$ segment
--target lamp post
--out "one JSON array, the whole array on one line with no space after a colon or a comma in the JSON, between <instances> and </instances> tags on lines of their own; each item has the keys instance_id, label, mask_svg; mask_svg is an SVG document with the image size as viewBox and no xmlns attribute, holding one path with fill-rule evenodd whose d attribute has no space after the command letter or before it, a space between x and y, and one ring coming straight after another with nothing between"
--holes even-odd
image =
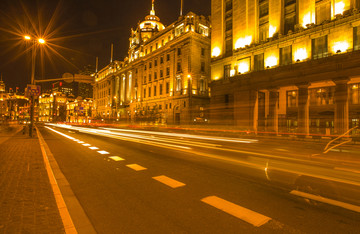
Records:
<instances>
[{"instance_id":1,"label":"lamp post","mask_svg":"<svg viewBox=\"0 0 360 234\"><path fill-rule=\"evenodd\" d=\"M24 38L26 41L30 41L32 42L31 53L31 85L34 85L35 83L35 78L34 80L35 73L35 69L36 51L36 43L43 44L45 44L45 40L41 38L40 38L36 40L33 39L29 36L28 35L24 36ZM29 136L32 137L33 137L34 122L34 116L35 100L34 95L31 95L30 117L30 123Z\"/></svg>"}]
</instances>

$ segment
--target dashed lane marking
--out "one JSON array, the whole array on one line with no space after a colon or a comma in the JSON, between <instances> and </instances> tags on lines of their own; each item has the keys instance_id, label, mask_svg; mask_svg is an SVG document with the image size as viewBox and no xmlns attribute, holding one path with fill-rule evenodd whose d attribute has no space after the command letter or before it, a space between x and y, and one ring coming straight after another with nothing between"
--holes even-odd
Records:
<instances>
[{"instance_id":1,"label":"dashed lane marking","mask_svg":"<svg viewBox=\"0 0 360 234\"><path fill-rule=\"evenodd\" d=\"M97 147L89 147L89 149L94 150L100 149Z\"/></svg>"},{"instance_id":2,"label":"dashed lane marking","mask_svg":"<svg viewBox=\"0 0 360 234\"><path fill-rule=\"evenodd\" d=\"M113 156L109 157L109 158L115 161L123 161L124 159L118 156Z\"/></svg>"},{"instance_id":3,"label":"dashed lane marking","mask_svg":"<svg viewBox=\"0 0 360 234\"><path fill-rule=\"evenodd\" d=\"M97 151L98 153L103 155L107 154L111 154L109 152L105 151Z\"/></svg>"},{"instance_id":4,"label":"dashed lane marking","mask_svg":"<svg viewBox=\"0 0 360 234\"><path fill-rule=\"evenodd\" d=\"M126 165L126 166L136 171L146 170L147 168L141 166L137 164L130 164Z\"/></svg>"},{"instance_id":5,"label":"dashed lane marking","mask_svg":"<svg viewBox=\"0 0 360 234\"><path fill-rule=\"evenodd\" d=\"M238 218L242 220L251 224L256 227L259 227L271 220L272 219L268 217L263 215L256 212L240 206L215 196L211 196L201 199L201 201L221 210Z\"/></svg>"},{"instance_id":6,"label":"dashed lane marking","mask_svg":"<svg viewBox=\"0 0 360 234\"><path fill-rule=\"evenodd\" d=\"M152 178L170 187L175 188L181 187L186 185L183 183L168 177L163 175L159 176L153 177Z\"/></svg>"},{"instance_id":7,"label":"dashed lane marking","mask_svg":"<svg viewBox=\"0 0 360 234\"><path fill-rule=\"evenodd\" d=\"M80 141L77 142L80 144L82 144L86 142Z\"/></svg>"},{"instance_id":8,"label":"dashed lane marking","mask_svg":"<svg viewBox=\"0 0 360 234\"><path fill-rule=\"evenodd\" d=\"M83 144L83 146L90 146L92 145L85 143L87 144Z\"/></svg>"},{"instance_id":9,"label":"dashed lane marking","mask_svg":"<svg viewBox=\"0 0 360 234\"><path fill-rule=\"evenodd\" d=\"M360 206L354 205L331 199L303 192L297 190L293 190L289 193L291 194L302 197L328 204L340 207L357 212L360 212Z\"/></svg>"}]
</instances>

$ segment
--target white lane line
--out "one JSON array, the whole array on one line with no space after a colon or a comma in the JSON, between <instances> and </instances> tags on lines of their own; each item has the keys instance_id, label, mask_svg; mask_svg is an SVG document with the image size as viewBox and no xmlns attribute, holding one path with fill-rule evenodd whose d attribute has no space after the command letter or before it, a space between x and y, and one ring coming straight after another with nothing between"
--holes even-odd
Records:
<instances>
[{"instance_id":1,"label":"white lane line","mask_svg":"<svg viewBox=\"0 0 360 234\"><path fill-rule=\"evenodd\" d=\"M84 144L86 142L80 141L77 142L80 144Z\"/></svg>"},{"instance_id":2,"label":"white lane line","mask_svg":"<svg viewBox=\"0 0 360 234\"><path fill-rule=\"evenodd\" d=\"M358 173L360 174L360 170L353 169L347 168L336 167L333 169L338 170L345 171L349 172Z\"/></svg>"},{"instance_id":3,"label":"white lane line","mask_svg":"<svg viewBox=\"0 0 360 234\"><path fill-rule=\"evenodd\" d=\"M111 154L109 152L105 151L97 151L98 153L103 155L107 154Z\"/></svg>"},{"instance_id":4,"label":"white lane line","mask_svg":"<svg viewBox=\"0 0 360 234\"><path fill-rule=\"evenodd\" d=\"M271 220L272 219L268 217L263 215L256 212L240 206L215 196L211 196L201 199L201 201L221 210L238 218L242 220L251 224L256 227L259 227Z\"/></svg>"},{"instance_id":5,"label":"white lane line","mask_svg":"<svg viewBox=\"0 0 360 234\"><path fill-rule=\"evenodd\" d=\"M146 170L147 168L141 166L137 164L130 164L126 165L126 166L136 171Z\"/></svg>"},{"instance_id":6,"label":"white lane line","mask_svg":"<svg viewBox=\"0 0 360 234\"><path fill-rule=\"evenodd\" d=\"M124 159L118 156L113 156L109 157L109 158L115 161L123 161Z\"/></svg>"},{"instance_id":7,"label":"white lane line","mask_svg":"<svg viewBox=\"0 0 360 234\"><path fill-rule=\"evenodd\" d=\"M100 149L97 147L89 147L89 149L94 150Z\"/></svg>"},{"instance_id":8,"label":"white lane line","mask_svg":"<svg viewBox=\"0 0 360 234\"><path fill-rule=\"evenodd\" d=\"M320 196L307 193L296 190L292 190L290 193L290 194L306 198L328 204L340 207L360 213L360 206L354 205L347 203L331 199L322 197Z\"/></svg>"},{"instance_id":9,"label":"white lane line","mask_svg":"<svg viewBox=\"0 0 360 234\"><path fill-rule=\"evenodd\" d=\"M152 178L170 187L175 188L181 187L186 185L183 183L168 177L163 175L159 176L153 177Z\"/></svg>"},{"instance_id":10,"label":"white lane line","mask_svg":"<svg viewBox=\"0 0 360 234\"><path fill-rule=\"evenodd\" d=\"M87 144L83 144L83 146L90 146L92 145L85 143Z\"/></svg>"},{"instance_id":11,"label":"white lane line","mask_svg":"<svg viewBox=\"0 0 360 234\"><path fill-rule=\"evenodd\" d=\"M63 194L62 194L57 181L56 175L62 174L60 170L57 170L56 174L54 174L54 172L50 164L50 162L49 157L53 159L53 156L51 152L38 129L37 130L36 128L39 141L44 162L48 177L50 181L50 182L57 206L58 210L64 226L66 234L67 233L77 233L77 231L74 224L69 212L68 208L64 200ZM54 162L56 163L55 159L52 163L54 168ZM65 180L67 179L64 176ZM63 180L62 183L64 182ZM72 193L71 189L70 190Z\"/></svg>"}]
</instances>

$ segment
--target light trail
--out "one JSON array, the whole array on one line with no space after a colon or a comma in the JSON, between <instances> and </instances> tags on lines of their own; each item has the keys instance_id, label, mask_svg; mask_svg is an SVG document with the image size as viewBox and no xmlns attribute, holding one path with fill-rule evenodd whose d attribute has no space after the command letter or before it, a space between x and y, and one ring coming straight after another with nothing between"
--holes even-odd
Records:
<instances>
[{"instance_id":1,"label":"light trail","mask_svg":"<svg viewBox=\"0 0 360 234\"><path fill-rule=\"evenodd\" d=\"M152 141L148 139L143 136L139 136L128 134L111 133L110 131L106 130L100 130L84 128L76 127L71 127L72 130L75 130L89 134L101 136L118 139L128 141L145 144L150 145L163 147L172 149L174 148L178 148L182 149L191 150L191 148L189 147L171 144L158 142ZM59 125L53 124L47 124L56 127L60 127ZM68 126L64 128L70 129ZM162 140L162 142L165 142L165 140ZM73 139L75 138L70 138Z\"/></svg>"},{"instance_id":2,"label":"light trail","mask_svg":"<svg viewBox=\"0 0 360 234\"><path fill-rule=\"evenodd\" d=\"M259 170L265 176L267 180L271 179L268 171L280 171L285 173L307 176L320 179L358 186L360 187L360 179L353 175L349 177L340 171L336 171L329 168L321 168L316 166L310 167L305 164L293 164L296 163L303 163L308 161L299 159L295 159L248 151L218 148L213 149L237 153L241 153L270 158L291 160L293 162L283 162L274 164L275 160L270 168L268 161L264 162L251 162L234 158L227 156L223 156L211 153L207 153L194 150L188 147L183 147L175 145L148 141L149 140L138 139L130 137L119 136L107 130L99 130L76 127L70 127L73 129L91 134L124 140L166 148L196 155L226 162L240 165ZM76 139L60 133L70 139ZM57 126L54 123L50 125ZM210 146L205 148L211 148ZM50 129L53 131L58 132L54 130Z\"/></svg>"},{"instance_id":3,"label":"light trail","mask_svg":"<svg viewBox=\"0 0 360 234\"><path fill-rule=\"evenodd\" d=\"M150 131L152 132L147 131L135 130L124 129L106 128L102 128L105 129L113 131L128 132L141 133L157 135L161 135L173 137L175 136L177 137L181 137L197 139L204 140L221 141L226 142L245 143L255 143L259 141L255 139L243 139L219 137L207 136L206 135L202 136L193 135L187 134L173 133L169 133Z\"/></svg>"}]
</instances>

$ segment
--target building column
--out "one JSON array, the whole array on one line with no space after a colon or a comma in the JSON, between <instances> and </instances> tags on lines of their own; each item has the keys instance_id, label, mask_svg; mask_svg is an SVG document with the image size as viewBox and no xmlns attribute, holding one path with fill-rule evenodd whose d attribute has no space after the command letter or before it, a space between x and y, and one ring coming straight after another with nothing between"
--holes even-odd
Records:
<instances>
[{"instance_id":1,"label":"building column","mask_svg":"<svg viewBox=\"0 0 360 234\"><path fill-rule=\"evenodd\" d=\"M308 135L309 133L309 98L308 89L309 85L310 84L306 83L305 84L301 84L297 85L298 89L298 133L302 133Z\"/></svg>"},{"instance_id":2,"label":"building column","mask_svg":"<svg viewBox=\"0 0 360 234\"><path fill-rule=\"evenodd\" d=\"M268 126L268 130L274 132L278 133L278 111L279 95L278 91L274 89L269 91L269 107Z\"/></svg>"},{"instance_id":3,"label":"building column","mask_svg":"<svg viewBox=\"0 0 360 234\"><path fill-rule=\"evenodd\" d=\"M235 92L234 97L234 119L237 126L244 129L251 131L256 131L258 126L257 122L258 118L257 111L257 98L258 98L256 90L243 90L245 91L241 91Z\"/></svg>"},{"instance_id":4,"label":"building column","mask_svg":"<svg viewBox=\"0 0 360 234\"><path fill-rule=\"evenodd\" d=\"M349 114L348 93L348 87L347 82L350 80L347 78L343 78L345 79L334 80L335 85L336 84L334 97L335 107L335 120L334 118L335 124L335 134L341 135L342 134L349 130Z\"/></svg>"}]
</instances>

